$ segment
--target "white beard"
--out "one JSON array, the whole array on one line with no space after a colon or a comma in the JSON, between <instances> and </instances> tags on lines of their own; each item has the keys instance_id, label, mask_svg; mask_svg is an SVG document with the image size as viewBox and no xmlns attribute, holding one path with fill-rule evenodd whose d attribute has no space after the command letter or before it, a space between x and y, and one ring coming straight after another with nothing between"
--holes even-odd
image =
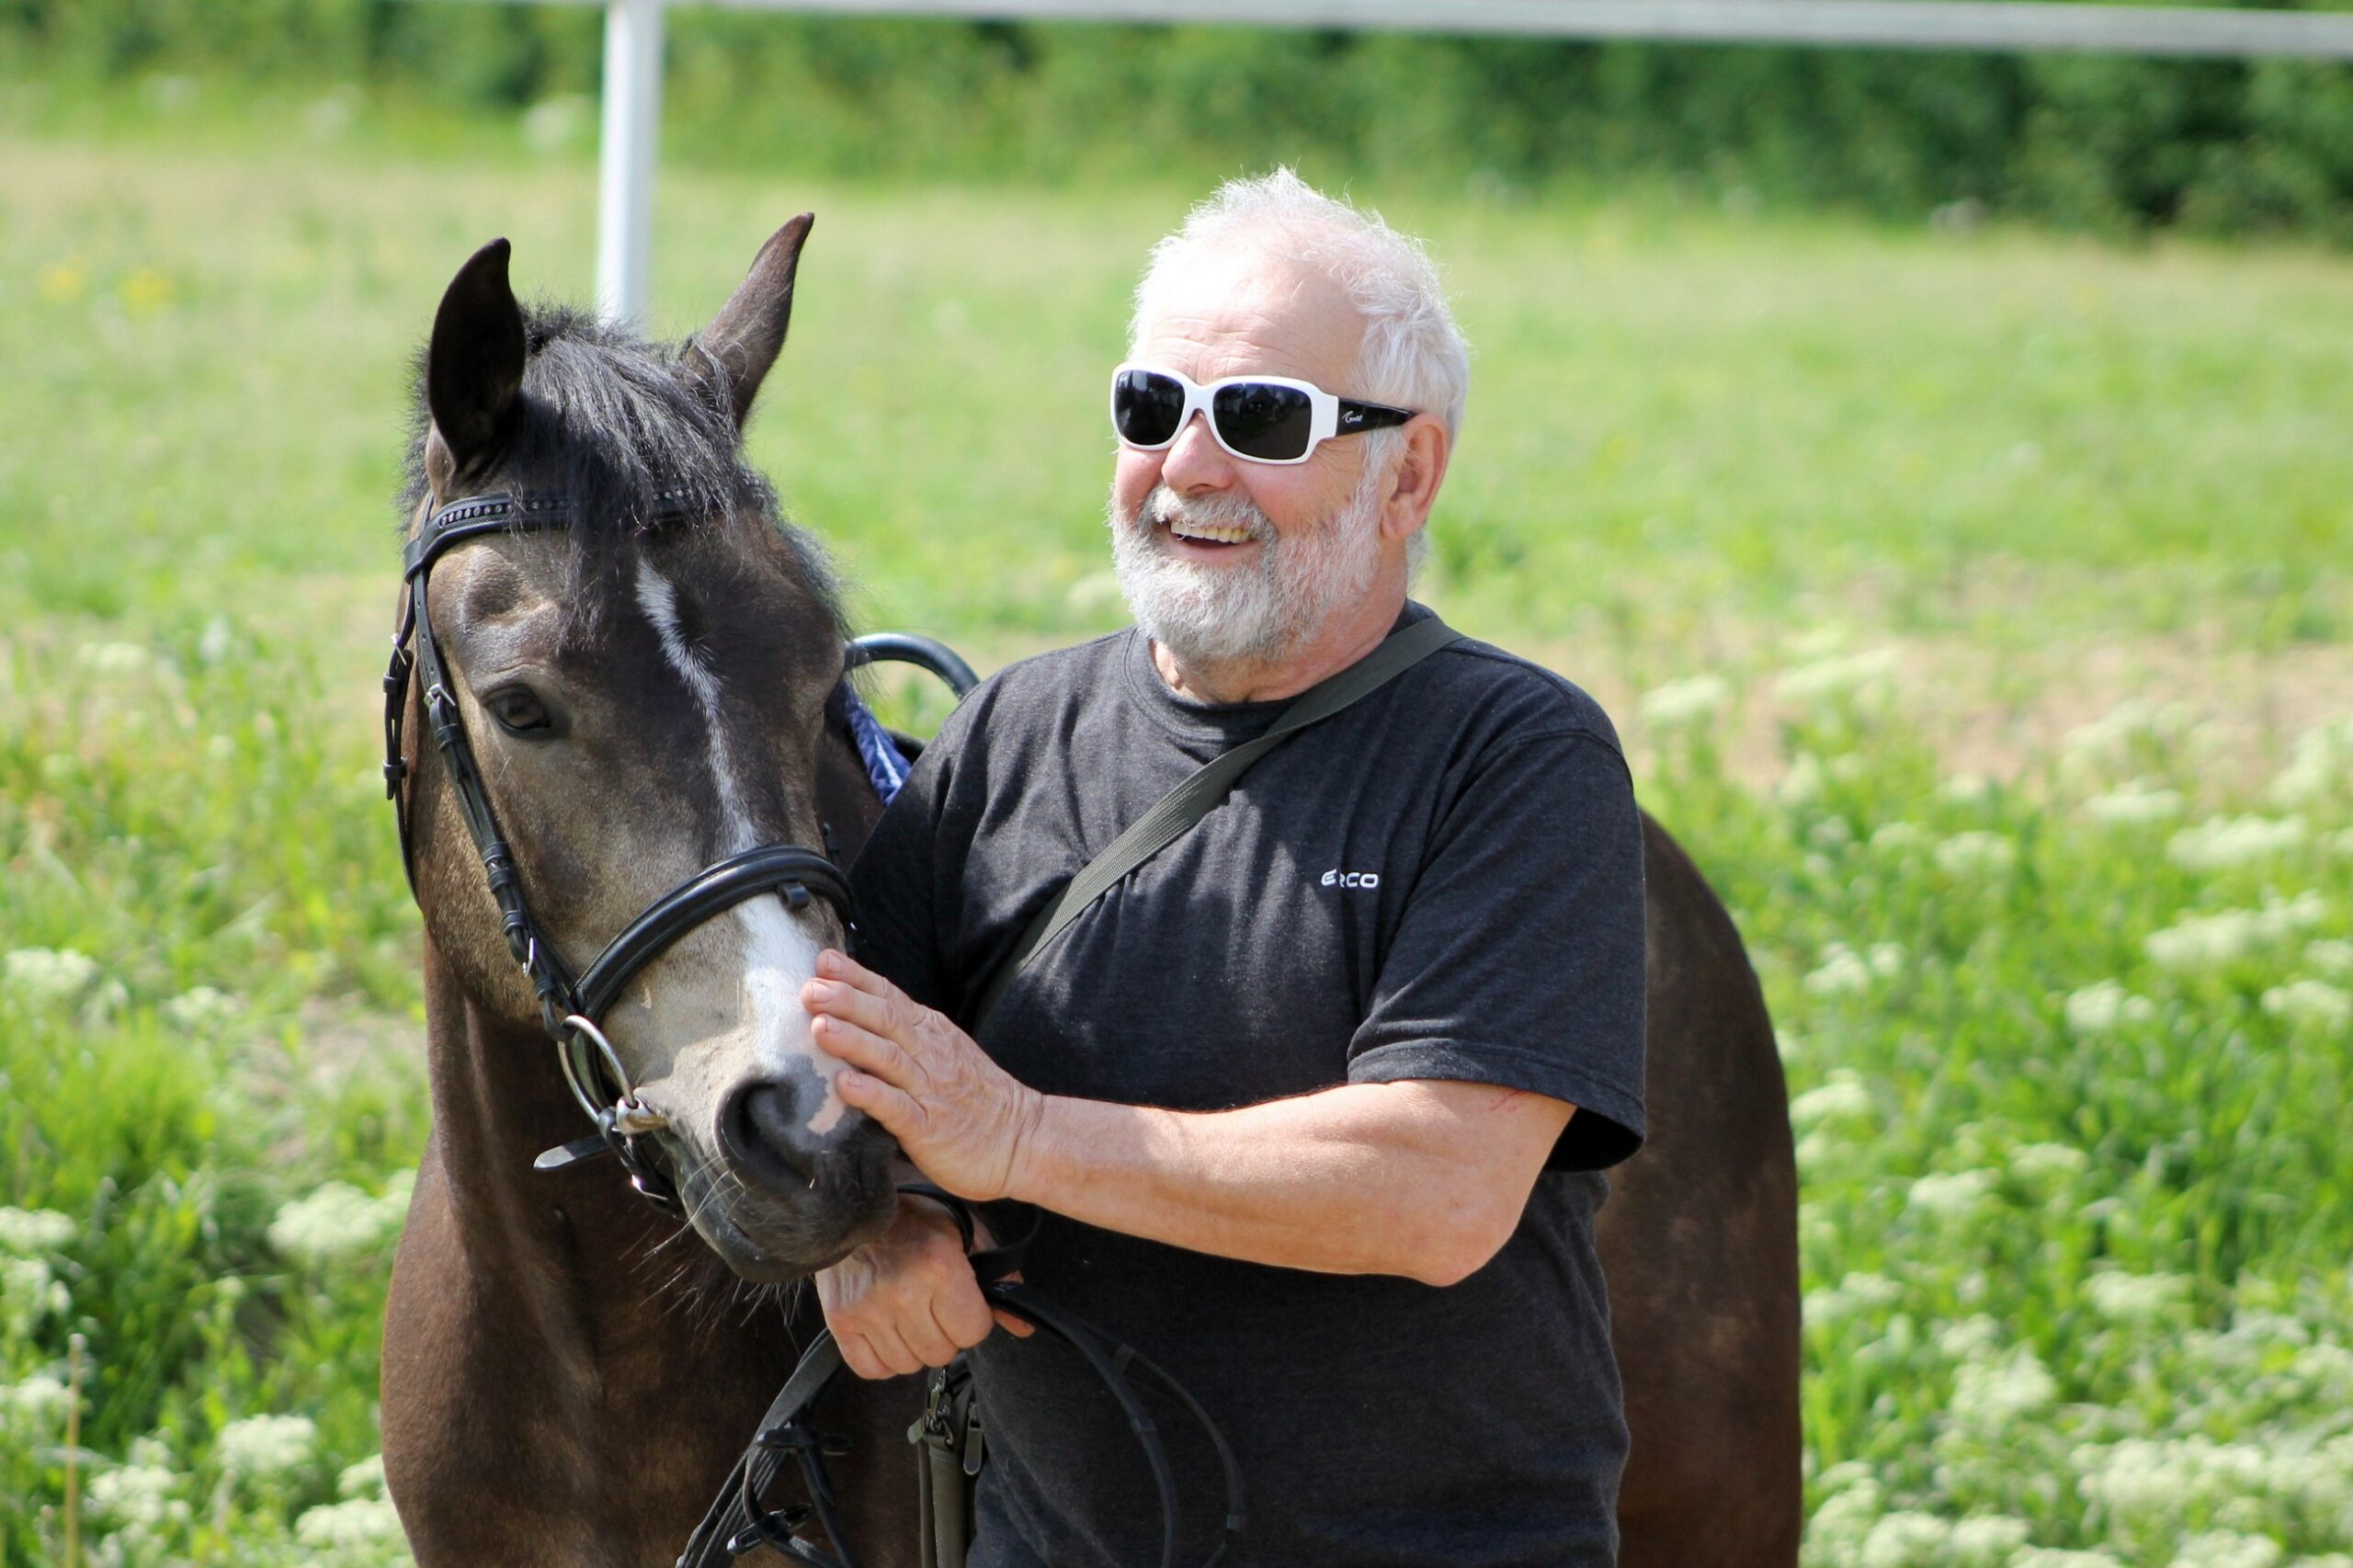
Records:
<instances>
[{"instance_id":1,"label":"white beard","mask_svg":"<svg viewBox=\"0 0 2353 1568\"><path fill-rule=\"evenodd\" d=\"M1380 565L1378 529L1384 465L1370 465L1348 500L1326 526L1282 538L1264 513L1239 491L1189 502L1157 484L1132 515L1121 512L1115 496L1108 509L1116 574L1136 624L1183 665L1201 669L1276 664L1309 642L1336 611L1360 601L1370 590ZM1256 562L1220 568L1182 559L1167 537L1166 523L1172 520L1246 530L1258 549Z\"/></svg>"}]
</instances>

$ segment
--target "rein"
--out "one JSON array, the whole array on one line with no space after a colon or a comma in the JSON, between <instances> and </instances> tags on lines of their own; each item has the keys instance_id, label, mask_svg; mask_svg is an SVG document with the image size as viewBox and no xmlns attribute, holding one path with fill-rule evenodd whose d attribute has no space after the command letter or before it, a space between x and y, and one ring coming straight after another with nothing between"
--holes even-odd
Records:
<instances>
[{"instance_id":1,"label":"rein","mask_svg":"<svg viewBox=\"0 0 2353 1568\"><path fill-rule=\"evenodd\" d=\"M847 1441L813 1427L807 1415L843 1367L841 1355L829 1329L819 1330L759 1424L759 1427L677 1561L676 1568L724 1568L765 1546L803 1568L860 1568L844 1530L824 1460L847 1454ZM1017 1273L1029 1239L975 1251L976 1224L969 1203L928 1183L909 1183L897 1190L941 1204L957 1225L986 1301L1073 1347L1122 1409L1154 1478L1162 1517L1160 1568L1177 1568L1179 1508L1174 1472L1157 1428L1130 1374L1137 1372L1172 1396L1210 1439L1222 1470L1226 1506L1220 1540L1197 1568L1214 1568L1247 1523L1238 1460L1220 1428L1189 1392L1142 1352L1007 1276ZM934 1372L925 1410L908 1435L913 1443L951 1448L957 1416L970 1417L969 1399L959 1397L959 1383L970 1374L960 1360ZM790 1460L796 1466L807 1501L771 1509L762 1500ZM798 1532L813 1520L825 1532L830 1551ZM965 1475L978 1474L980 1453L976 1446L965 1454ZM969 1444L981 1442L975 1418L963 1436Z\"/></svg>"}]
</instances>

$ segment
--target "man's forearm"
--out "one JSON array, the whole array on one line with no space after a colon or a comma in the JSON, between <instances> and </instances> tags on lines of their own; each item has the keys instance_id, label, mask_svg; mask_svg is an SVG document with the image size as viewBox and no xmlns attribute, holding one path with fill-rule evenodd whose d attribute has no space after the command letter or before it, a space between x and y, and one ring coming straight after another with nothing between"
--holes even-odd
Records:
<instances>
[{"instance_id":1,"label":"man's forearm","mask_svg":"<svg viewBox=\"0 0 2353 1568\"><path fill-rule=\"evenodd\" d=\"M1566 1119L1564 1106L1491 1085L1416 1082L1347 1085L1233 1110L1200 1114L1049 1096L1017 1151L1009 1195L1092 1225L1220 1256L1320 1272L1394 1274L1442 1286L1480 1267L1507 1240L1526 1202L1528 1181L1513 1179L1512 1165L1532 1172ZM1540 1142L1534 1165L1511 1155ZM1494 1154L1502 1171L1485 1158L1465 1161L1465 1149Z\"/></svg>"}]
</instances>

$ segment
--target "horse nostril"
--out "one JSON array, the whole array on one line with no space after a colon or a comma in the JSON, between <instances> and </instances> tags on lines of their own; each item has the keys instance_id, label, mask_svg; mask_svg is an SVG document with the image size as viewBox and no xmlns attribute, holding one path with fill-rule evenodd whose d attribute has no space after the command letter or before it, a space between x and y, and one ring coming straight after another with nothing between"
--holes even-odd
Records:
<instances>
[{"instance_id":1,"label":"horse nostril","mask_svg":"<svg viewBox=\"0 0 2353 1568\"><path fill-rule=\"evenodd\" d=\"M737 1088L726 1102L721 1119L722 1140L729 1154L771 1186L787 1182L805 1184L814 1181L815 1142L795 1119L796 1096L791 1084L782 1081L764 1079Z\"/></svg>"}]
</instances>

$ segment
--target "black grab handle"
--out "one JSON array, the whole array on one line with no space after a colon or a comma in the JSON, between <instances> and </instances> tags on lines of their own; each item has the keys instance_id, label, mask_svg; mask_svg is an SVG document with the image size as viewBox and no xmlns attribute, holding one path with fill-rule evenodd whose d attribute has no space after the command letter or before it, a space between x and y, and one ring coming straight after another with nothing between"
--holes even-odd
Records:
<instances>
[{"instance_id":1,"label":"black grab handle","mask_svg":"<svg viewBox=\"0 0 2353 1568\"><path fill-rule=\"evenodd\" d=\"M978 676L965 660L941 641L918 634L897 632L878 632L858 637L849 645L847 666L853 669L870 663L904 662L925 668L944 682L960 700L978 684Z\"/></svg>"}]
</instances>

